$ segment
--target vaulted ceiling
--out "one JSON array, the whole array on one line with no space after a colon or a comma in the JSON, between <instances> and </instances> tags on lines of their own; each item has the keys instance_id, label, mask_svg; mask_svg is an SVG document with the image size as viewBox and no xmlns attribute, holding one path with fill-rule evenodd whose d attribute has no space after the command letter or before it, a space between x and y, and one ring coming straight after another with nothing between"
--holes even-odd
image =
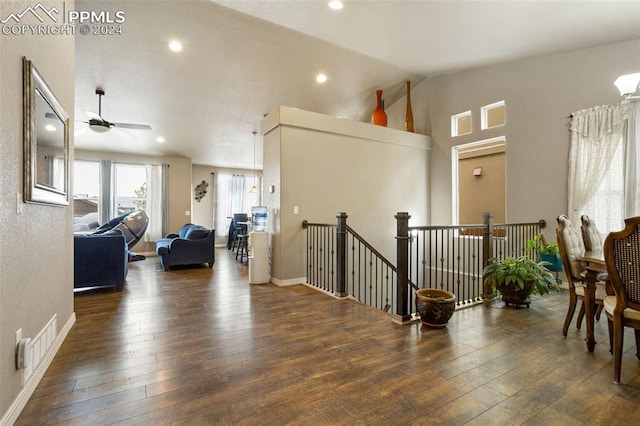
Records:
<instances>
[{"instance_id":1,"label":"vaulted ceiling","mask_svg":"<svg viewBox=\"0 0 640 426\"><path fill-rule=\"evenodd\" d=\"M102 115L107 121L149 124L152 131L133 130L96 133L76 121L75 147L79 149L125 152L156 155L183 155L191 158L195 164L252 169L254 156L252 131L258 130L261 117L279 104L368 122L374 106L374 89L383 88L388 105L402 96L407 78L416 84L430 75L640 38L640 1L472 1L344 0L344 8L338 12L327 7L328 0L282 1L251 0L121 1L76 0L76 10L123 10L126 18L120 35L76 34L76 120L88 120L85 111L98 112L97 86L107 92L102 101ZM183 51L174 53L167 46L172 39L183 43ZM327 83L317 84L314 78L321 71L328 77ZM257 168L261 168L261 141L258 137ZM160 135L166 140L162 144L155 141Z\"/></svg>"}]
</instances>

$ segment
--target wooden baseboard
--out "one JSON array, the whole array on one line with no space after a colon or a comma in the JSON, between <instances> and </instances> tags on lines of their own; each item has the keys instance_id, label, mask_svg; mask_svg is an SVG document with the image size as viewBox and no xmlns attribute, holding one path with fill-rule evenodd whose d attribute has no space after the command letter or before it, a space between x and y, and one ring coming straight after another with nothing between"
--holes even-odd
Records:
<instances>
[{"instance_id":1,"label":"wooden baseboard","mask_svg":"<svg viewBox=\"0 0 640 426\"><path fill-rule=\"evenodd\" d=\"M276 285L281 287L295 285L302 284L306 283L306 277L296 278L284 280L280 280L276 278L272 277L271 278L270 282Z\"/></svg>"},{"instance_id":2,"label":"wooden baseboard","mask_svg":"<svg viewBox=\"0 0 640 426\"><path fill-rule=\"evenodd\" d=\"M36 370L30 375L22 389L8 409L4 414L0 420L0 426L9 425L13 425L24 408L49 367L76 320L75 312L74 311L58 334L47 354L42 359Z\"/></svg>"}]
</instances>

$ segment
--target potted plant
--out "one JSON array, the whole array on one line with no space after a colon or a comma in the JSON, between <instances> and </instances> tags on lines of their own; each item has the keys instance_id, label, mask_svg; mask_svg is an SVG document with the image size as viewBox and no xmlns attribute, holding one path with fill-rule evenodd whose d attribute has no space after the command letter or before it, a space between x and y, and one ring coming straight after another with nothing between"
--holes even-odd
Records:
<instances>
[{"instance_id":1,"label":"potted plant","mask_svg":"<svg viewBox=\"0 0 640 426\"><path fill-rule=\"evenodd\" d=\"M558 242L547 243L543 234L541 233L528 241L527 248L530 251L537 251L538 257L539 260L549 262L547 268L551 271L558 271L562 269L562 262L559 253Z\"/></svg>"},{"instance_id":2,"label":"potted plant","mask_svg":"<svg viewBox=\"0 0 640 426\"><path fill-rule=\"evenodd\" d=\"M444 328L455 311L456 296L448 291L432 288L421 288L416 291L416 306L422 323L427 326L433 328Z\"/></svg>"},{"instance_id":3,"label":"potted plant","mask_svg":"<svg viewBox=\"0 0 640 426\"><path fill-rule=\"evenodd\" d=\"M490 259L488 264L483 271L483 279L485 291L489 290L495 295L500 295L507 306L512 305L516 307L523 305L529 307L531 294L545 295L550 289L559 290L557 282L547 267L548 262L543 261L537 262L526 256L510 257L500 260L494 258Z\"/></svg>"}]
</instances>

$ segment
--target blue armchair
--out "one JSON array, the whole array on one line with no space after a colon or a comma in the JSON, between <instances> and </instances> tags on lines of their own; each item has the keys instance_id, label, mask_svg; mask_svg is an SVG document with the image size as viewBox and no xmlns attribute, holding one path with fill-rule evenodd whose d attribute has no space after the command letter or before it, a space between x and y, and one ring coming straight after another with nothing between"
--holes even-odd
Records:
<instances>
[{"instance_id":1,"label":"blue armchair","mask_svg":"<svg viewBox=\"0 0 640 426\"><path fill-rule=\"evenodd\" d=\"M125 236L117 229L103 234L83 235L74 235L74 289L115 286L116 291L122 290L128 271L129 254Z\"/></svg>"},{"instance_id":2,"label":"blue armchair","mask_svg":"<svg viewBox=\"0 0 640 426\"><path fill-rule=\"evenodd\" d=\"M163 238L156 241L156 252L165 271L167 271L170 267L180 265L188 265L206 263L212 268L215 260L214 253L215 231L199 225L189 224L185 224L180 230L178 234L168 234Z\"/></svg>"}]
</instances>

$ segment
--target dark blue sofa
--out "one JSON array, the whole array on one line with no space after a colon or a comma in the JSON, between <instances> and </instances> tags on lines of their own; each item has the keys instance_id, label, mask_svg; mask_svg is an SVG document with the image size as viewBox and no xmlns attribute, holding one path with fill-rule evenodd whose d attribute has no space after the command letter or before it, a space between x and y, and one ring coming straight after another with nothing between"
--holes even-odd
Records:
<instances>
[{"instance_id":1,"label":"dark blue sofa","mask_svg":"<svg viewBox=\"0 0 640 426\"><path fill-rule=\"evenodd\" d=\"M168 234L163 238L156 241L156 251L159 257L164 270L167 271L170 267L180 265L189 265L207 263L211 269L215 262L214 253L215 231L199 225L189 224L185 224L180 230L178 234Z\"/></svg>"},{"instance_id":2,"label":"dark blue sofa","mask_svg":"<svg viewBox=\"0 0 640 426\"><path fill-rule=\"evenodd\" d=\"M118 229L104 234L74 235L74 289L79 289L97 287L114 287L118 291L122 290L128 271L129 254L125 237Z\"/></svg>"}]
</instances>

